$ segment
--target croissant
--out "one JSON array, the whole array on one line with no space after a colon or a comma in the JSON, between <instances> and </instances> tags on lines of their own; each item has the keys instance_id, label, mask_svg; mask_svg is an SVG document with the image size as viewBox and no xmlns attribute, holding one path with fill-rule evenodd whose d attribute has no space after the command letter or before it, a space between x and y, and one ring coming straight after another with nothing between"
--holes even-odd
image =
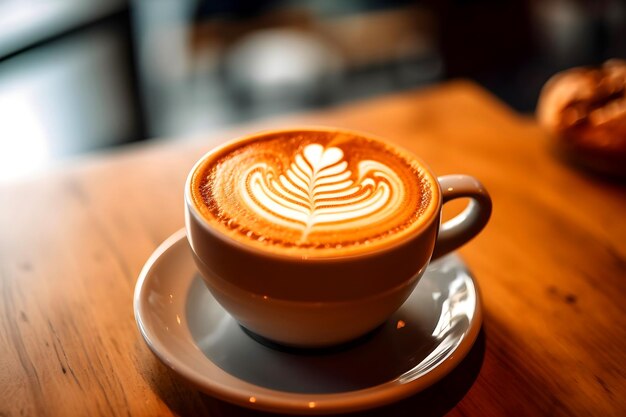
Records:
<instances>
[{"instance_id":1,"label":"croissant","mask_svg":"<svg viewBox=\"0 0 626 417\"><path fill-rule=\"evenodd\" d=\"M567 155L588 167L608 173L626 175L626 60L609 60L598 68L575 68L556 74L546 83L541 92L537 108L537 116L540 124L549 130L556 139L559 146Z\"/></svg>"}]
</instances>

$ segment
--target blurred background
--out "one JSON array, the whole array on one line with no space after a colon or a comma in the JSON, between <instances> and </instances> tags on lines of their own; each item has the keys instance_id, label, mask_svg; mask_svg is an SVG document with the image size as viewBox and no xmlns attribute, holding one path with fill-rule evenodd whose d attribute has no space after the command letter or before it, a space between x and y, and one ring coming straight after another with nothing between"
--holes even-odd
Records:
<instances>
[{"instance_id":1,"label":"blurred background","mask_svg":"<svg viewBox=\"0 0 626 417\"><path fill-rule=\"evenodd\" d=\"M611 57L626 57L626 3L622 0L438 0L422 1L392 0L151 0L91 2L80 0L0 0L0 183L21 177L67 157L151 138L182 138L254 119L343 103L396 91L412 89L461 77L475 80L519 112L533 113L542 84L555 72L573 66L598 64Z\"/></svg>"}]
</instances>

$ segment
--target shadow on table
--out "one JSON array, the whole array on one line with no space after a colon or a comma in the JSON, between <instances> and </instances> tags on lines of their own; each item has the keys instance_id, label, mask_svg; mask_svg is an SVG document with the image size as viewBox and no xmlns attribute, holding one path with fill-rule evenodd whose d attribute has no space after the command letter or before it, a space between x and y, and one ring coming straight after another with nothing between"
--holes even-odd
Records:
<instances>
[{"instance_id":1,"label":"shadow on table","mask_svg":"<svg viewBox=\"0 0 626 417\"><path fill-rule=\"evenodd\" d=\"M443 416L456 406L467 393L478 376L483 363L485 352L485 331L481 329L476 342L466 357L458 366L439 382L415 395L395 403L381 407L356 413L350 413L349 416L365 416L372 417L403 416L414 415L418 410L420 416L428 417ZM154 362L159 371L154 374L151 383L152 387L174 414L182 416L225 416L262 417L276 414L257 411L230 404L203 394L193 388L186 385L172 372L155 358Z\"/></svg>"}]
</instances>

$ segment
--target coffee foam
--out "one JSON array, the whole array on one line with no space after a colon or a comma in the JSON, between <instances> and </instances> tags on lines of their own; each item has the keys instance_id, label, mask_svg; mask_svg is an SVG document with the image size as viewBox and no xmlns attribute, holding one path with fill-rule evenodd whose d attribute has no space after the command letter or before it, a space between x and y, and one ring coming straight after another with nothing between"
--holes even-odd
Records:
<instances>
[{"instance_id":1,"label":"coffee foam","mask_svg":"<svg viewBox=\"0 0 626 417\"><path fill-rule=\"evenodd\" d=\"M291 131L272 133L228 147L209 156L196 169L191 186L196 206L205 218L224 232L239 241L279 252L318 255L363 252L403 235L418 225L420 219L432 202L432 181L419 164L408 155L379 141L343 132L321 131Z\"/></svg>"}]
</instances>

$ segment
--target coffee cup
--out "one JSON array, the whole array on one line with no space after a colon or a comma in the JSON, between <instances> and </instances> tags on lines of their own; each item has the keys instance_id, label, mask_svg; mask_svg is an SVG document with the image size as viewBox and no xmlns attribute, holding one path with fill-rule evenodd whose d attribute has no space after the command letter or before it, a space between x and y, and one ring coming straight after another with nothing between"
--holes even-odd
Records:
<instances>
[{"instance_id":1,"label":"coffee cup","mask_svg":"<svg viewBox=\"0 0 626 417\"><path fill-rule=\"evenodd\" d=\"M327 347L351 341L377 328L408 298L431 261L456 249L478 234L487 223L491 212L491 202L488 192L477 179L466 175L436 176L418 157L395 145L367 134L331 128L302 128L268 131L236 139L207 153L195 164L188 177L185 188L185 215L187 235L196 265L213 296L242 327L264 339L286 346L309 348ZM442 204L456 198L470 198L466 210L441 224Z\"/></svg>"}]
</instances>

